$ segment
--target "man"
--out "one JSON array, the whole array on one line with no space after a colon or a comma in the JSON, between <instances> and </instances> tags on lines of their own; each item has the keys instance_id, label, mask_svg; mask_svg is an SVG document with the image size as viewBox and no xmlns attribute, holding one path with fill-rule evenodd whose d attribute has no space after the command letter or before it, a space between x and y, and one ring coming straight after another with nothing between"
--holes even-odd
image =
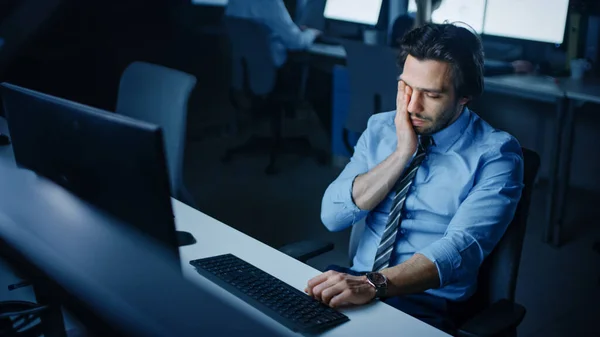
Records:
<instances>
[{"instance_id":1,"label":"man","mask_svg":"<svg viewBox=\"0 0 600 337\"><path fill-rule=\"evenodd\" d=\"M308 48L314 41L316 37L320 35L320 31L310 28L305 28L302 30L294 23L282 0L229 0L225 15L227 16L251 19L263 23L270 28L272 36L271 48L272 55L277 67L281 67L286 63L288 50L303 50Z\"/></svg>"},{"instance_id":2,"label":"man","mask_svg":"<svg viewBox=\"0 0 600 337\"><path fill-rule=\"evenodd\" d=\"M457 308L475 292L478 267L498 242L512 219L523 188L523 163L520 145L511 135L493 128L467 107L468 103L483 92L483 53L479 38L467 29L449 24L428 24L411 31L401 40L399 62L402 72L398 83L397 110L371 116L366 130L359 139L350 162L325 192L322 202L321 220L330 231L340 231L365 218L365 227L351 269L332 266L329 271L308 281L306 293L333 307L364 304L378 297L397 308L445 331L452 332Z\"/></svg>"},{"instance_id":3,"label":"man","mask_svg":"<svg viewBox=\"0 0 600 337\"><path fill-rule=\"evenodd\" d=\"M416 0L415 3L417 7L416 13L407 13L398 17L393 24L390 37L390 47L397 48L401 39L404 34L414 28L421 26L426 23L431 21L431 16L433 12L440 8L443 0ZM485 76L491 76L515 73L519 74L524 73L530 73L534 70L531 62L524 60L517 60L510 62L506 62L494 60L488 60L484 65L484 72Z\"/></svg>"}]
</instances>

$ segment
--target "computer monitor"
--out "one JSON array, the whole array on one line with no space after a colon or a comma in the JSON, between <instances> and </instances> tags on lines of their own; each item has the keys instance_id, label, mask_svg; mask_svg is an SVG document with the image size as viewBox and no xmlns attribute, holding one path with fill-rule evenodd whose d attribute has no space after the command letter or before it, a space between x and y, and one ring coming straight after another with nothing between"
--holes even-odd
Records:
<instances>
[{"instance_id":1,"label":"computer monitor","mask_svg":"<svg viewBox=\"0 0 600 337\"><path fill-rule=\"evenodd\" d=\"M484 34L534 41L558 44L563 43L569 3L569 0L525 0L517 1L495 0L488 0L483 30Z\"/></svg>"},{"instance_id":2,"label":"computer monitor","mask_svg":"<svg viewBox=\"0 0 600 337\"><path fill-rule=\"evenodd\" d=\"M32 175L0 161L0 257L5 258L20 274L34 282L37 300L43 305L60 305L86 327L85 336L254 336L287 336L285 328L231 300L225 293L218 291L207 281L191 282L181 273L180 264L173 265L168 250L91 204L51 181L42 177L32 179ZM52 320L54 315L47 315L41 319L44 336L65 336L64 327ZM33 321L22 326L37 324Z\"/></svg>"},{"instance_id":3,"label":"computer monitor","mask_svg":"<svg viewBox=\"0 0 600 337\"><path fill-rule=\"evenodd\" d=\"M370 26L377 26L379 19L383 0L327 0L324 11L324 17L329 20L334 20L355 23Z\"/></svg>"},{"instance_id":4,"label":"computer monitor","mask_svg":"<svg viewBox=\"0 0 600 337\"><path fill-rule=\"evenodd\" d=\"M179 264L178 237L175 228L170 196L170 188L161 129L154 125L10 84L4 83L0 86L9 129L12 138L14 154L17 166L28 169L57 183L82 198L138 229L146 235L168 247ZM180 233L181 237L189 241L189 234Z\"/></svg>"},{"instance_id":5,"label":"computer monitor","mask_svg":"<svg viewBox=\"0 0 600 337\"><path fill-rule=\"evenodd\" d=\"M466 24L479 34L482 33L484 22L485 4L485 0L442 0L439 8L433 11L431 19L433 23L441 24L447 22L451 23L458 22L462 22ZM416 13L417 9L415 0L409 0L408 7L408 13Z\"/></svg>"}]
</instances>

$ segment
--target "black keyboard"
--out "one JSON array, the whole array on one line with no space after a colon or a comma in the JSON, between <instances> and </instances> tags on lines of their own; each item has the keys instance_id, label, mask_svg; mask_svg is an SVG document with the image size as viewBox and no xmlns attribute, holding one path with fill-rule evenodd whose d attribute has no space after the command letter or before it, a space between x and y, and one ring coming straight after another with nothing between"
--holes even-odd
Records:
<instances>
[{"instance_id":1,"label":"black keyboard","mask_svg":"<svg viewBox=\"0 0 600 337\"><path fill-rule=\"evenodd\" d=\"M200 274L261 311L285 326L297 332L304 333L318 333L340 324L349 320L347 316L325 305L302 292L232 254L226 254L212 257L189 261Z\"/></svg>"}]
</instances>

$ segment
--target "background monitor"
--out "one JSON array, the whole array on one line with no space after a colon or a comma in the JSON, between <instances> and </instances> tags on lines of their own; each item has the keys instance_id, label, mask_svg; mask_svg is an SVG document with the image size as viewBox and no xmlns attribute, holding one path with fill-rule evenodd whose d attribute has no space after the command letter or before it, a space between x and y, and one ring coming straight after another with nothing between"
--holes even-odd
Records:
<instances>
[{"instance_id":1,"label":"background monitor","mask_svg":"<svg viewBox=\"0 0 600 337\"><path fill-rule=\"evenodd\" d=\"M383 0L327 0L324 11L324 15L325 19L342 21L373 26L377 25L380 15Z\"/></svg>"},{"instance_id":2,"label":"background monitor","mask_svg":"<svg viewBox=\"0 0 600 337\"><path fill-rule=\"evenodd\" d=\"M480 35L484 24L485 0L443 0L439 8L432 13L432 22L439 24L443 23L447 21L451 23L459 21L464 22ZM417 9L415 0L409 0L408 9L408 13L415 13Z\"/></svg>"},{"instance_id":3,"label":"background monitor","mask_svg":"<svg viewBox=\"0 0 600 337\"><path fill-rule=\"evenodd\" d=\"M177 237L171 205L170 188L161 129L156 126L119 115L13 85L4 82L1 87L4 107L13 144L14 155L18 166L28 169L57 183L82 198L138 229L146 236L150 237L166 246L177 260L179 256Z\"/></svg>"},{"instance_id":4,"label":"background monitor","mask_svg":"<svg viewBox=\"0 0 600 337\"><path fill-rule=\"evenodd\" d=\"M487 6L485 20L483 30L484 34L527 40L559 44L563 43L569 3L569 0L521 0L517 1L497 0L487 0Z\"/></svg>"}]
</instances>

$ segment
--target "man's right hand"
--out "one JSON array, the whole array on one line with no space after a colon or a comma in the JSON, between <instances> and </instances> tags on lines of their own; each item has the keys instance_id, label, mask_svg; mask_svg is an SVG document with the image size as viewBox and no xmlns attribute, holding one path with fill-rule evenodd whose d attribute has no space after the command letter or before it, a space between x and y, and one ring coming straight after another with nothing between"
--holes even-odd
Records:
<instances>
[{"instance_id":1,"label":"man's right hand","mask_svg":"<svg viewBox=\"0 0 600 337\"><path fill-rule=\"evenodd\" d=\"M367 172L356 176L352 185L352 199L354 203L360 210L369 211L373 210L389 193L400 177L405 168L410 161L417 148L417 136L413 127L408 111L408 107L411 99L412 89L406 85L402 80L398 83L397 110L395 117L395 123L397 139L398 143L395 150L384 160ZM364 158L367 148L359 149L362 153L356 158ZM350 165L357 165L359 159L352 161ZM363 167L368 167L366 161Z\"/></svg>"},{"instance_id":2,"label":"man's right hand","mask_svg":"<svg viewBox=\"0 0 600 337\"><path fill-rule=\"evenodd\" d=\"M397 107L395 121L397 140L397 146L396 151L404 155L411 155L417 150L418 141L416 133L413 126L408 112L408 108L412 95L412 89L401 80L398 82Z\"/></svg>"}]
</instances>

